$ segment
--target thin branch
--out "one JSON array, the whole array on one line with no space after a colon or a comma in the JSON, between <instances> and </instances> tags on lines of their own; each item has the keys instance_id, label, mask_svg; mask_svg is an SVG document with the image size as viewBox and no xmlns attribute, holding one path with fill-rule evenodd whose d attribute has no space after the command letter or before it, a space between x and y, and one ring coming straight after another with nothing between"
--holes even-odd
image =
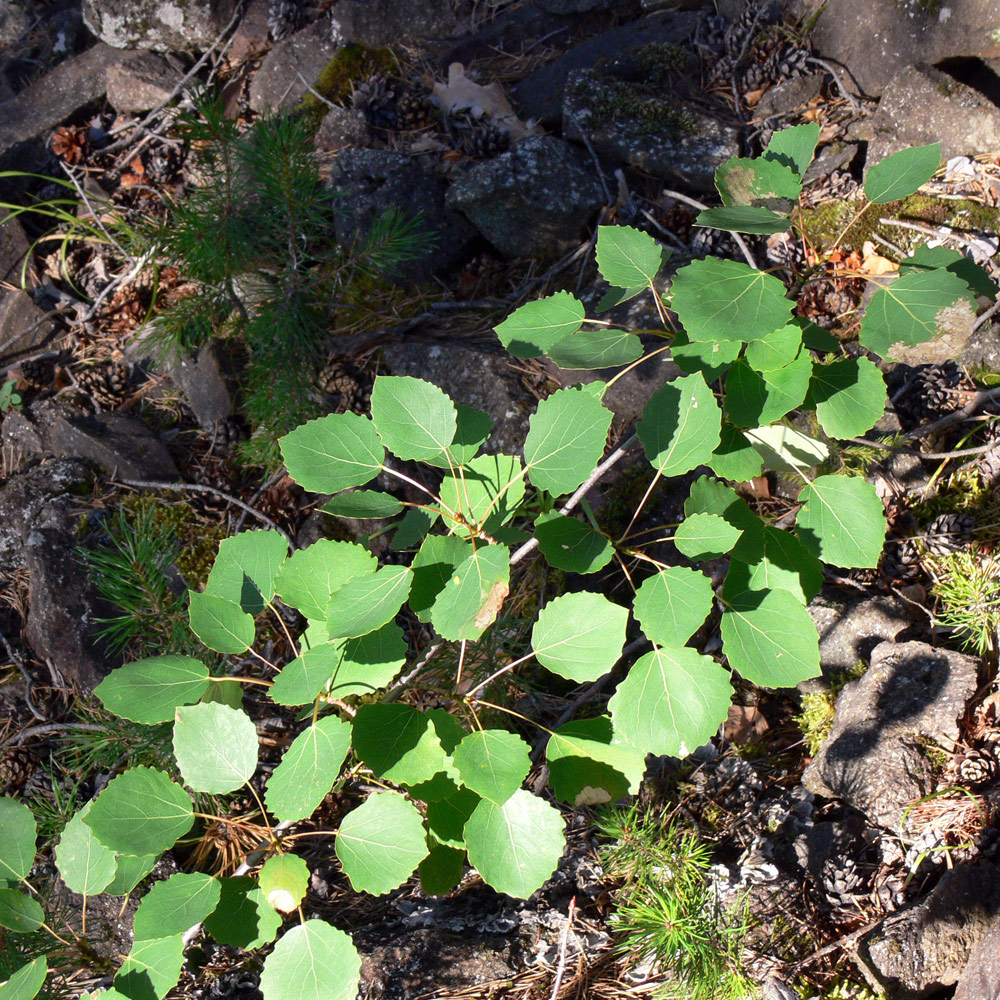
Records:
<instances>
[{"instance_id":1,"label":"thin branch","mask_svg":"<svg viewBox=\"0 0 1000 1000\"><path fill-rule=\"evenodd\" d=\"M35 726L22 730L19 734L0 743L0 752L11 746L20 745L32 737L52 732L71 730L94 731L102 731L106 728L97 724L74 723L60 723L54 722Z\"/></svg>"},{"instance_id":2,"label":"thin branch","mask_svg":"<svg viewBox=\"0 0 1000 1000\"><path fill-rule=\"evenodd\" d=\"M901 452L912 454L931 460L939 460L983 454L992 448L991 444L945 452L926 453L912 447L891 445L863 438L853 437L844 439L856 444L894 453Z\"/></svg>"},{"instance_id":3,"label":"thin branch","mask_svg":"<svg viewBox=\"0 0 1000 1000\"><path fill-rule=\"evenodd\" d=\"M444 640L438 639L430 644L410 671L396 681L381 700L384 703L396 701L413 680L418 676L442 646Z\"/></svg>"},{"instance_id":4,"label":"thin branch","mask_svg":"<svg viewBox=\"0 0 1000 1000\"><path fill-rule=\"evenodd\" d=\"M920 426L902 435L905 439L916 439L952 426L961 422L975 414L977 410L987 403L1000 397L1000 386L977 393L975 397L962 409L949 414L931 423Z\"/></svg>"},{"instance_id":5,"label":"thin branch","mask_svg":"<svg viewBox=\"0 0 1000 1000\"><path fill-rule=\"evenodd\" d=\"M967 238L945 227L935 228L925 224L887 217L880 217L878 223L920 233L936 239L947 239L969 248L979 248L978 241Z\"/></svg>"},{"instance_id":6,"label":"thin branch","mask_svg":"<svg viewBox=\"0 0 1000 1000\"><path fill-rule=\"evenodd\" d=\"M576 912L576 896L570 899L568 910L567 921L560 936L557 970L549 1000L557 1000L564 976L567 962L567 949L570 932Z\"/></svg>"},{"instance_id":7,"label":"thin branch","mask_svg":"<svg viewBox=\"0 0 1000 1000\"><path fill-rule=\"evenodd\" d=\"M12 664L15 665L25 680L25 700L28 707L34 717L42 722L47 722L47 717L36 708L31 696L33 681L25 666L23 659L12 647L4 633L0 631L0 641L5 649Z\"/></svg>"}]
</instances>

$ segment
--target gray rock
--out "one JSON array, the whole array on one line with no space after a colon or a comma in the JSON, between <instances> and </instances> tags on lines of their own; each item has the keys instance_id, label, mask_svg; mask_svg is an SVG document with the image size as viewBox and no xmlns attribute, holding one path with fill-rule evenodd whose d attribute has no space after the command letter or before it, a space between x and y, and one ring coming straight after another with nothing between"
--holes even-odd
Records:
<instances>
[{"instance_id":1,"label":"gray rock","mask_svg":"<svg viewBox=\"0 0 1000 1000\"><path fill-rule=\"evenodd\" d=\"M83 21L93 34L108 45L121 49L136 48L160 51L196 51L205 49L215 41L232 17L237 0L172 0L166 3L159 0L133 0L125 5L113 0L83 0Z\"/></svg>"},{"instance_id":2,"label":"gray rock","mask_svg":"<svg viewBox=\"0 0 1000 1000\"><path fill-rule=\"evenodd\" d=\"M1000 922L994 921L990 929L973 947L966 964L962 971L953 1000L979 1000L1000 996Z\"/></svg>"},{"instance_id":3,"label":"gray rock","mask_svg":"<svg viewBox=\"0 0 1000 1000\"><path fill-rule=\"evenodd\" d=\"M56 325L46 312L39 308L28 293L18 288L5 292L0 300L0 368L13 364L20 358L29 356L49 346L57 329Z\"/></svg>"},{"instance_id":4,"label":"gray rock","mask_svg":"<svg viewBox=\"0 0 1000 1000\"><path fill-rule=\"evenodd\" d=\"M588 139L598 154L617 164L623 163L658 177L702 191L714 191L714 174L717 166L739 153L739 128L703 110L705 103L688 100L662 83L654 86L644 80L626 79L604 69L587 69L570 72L565 88L563 110L563 134L570 139Z\"/></svg>"},{"instance_id":5,"label":"gray rock","mask_svg":"<svg viewBox=\"0 0 1000 1000\"><path fill-rule=\"evenodd\" d=\"M119 112L146 111L168 99L184 72L182 65L173 57L160 55L152 52L136 52L109 67L106 74L107 101Z\"/></svg>"},{"instance_id":6,"label":"gray rock","mask_svg":"<svg viewBox=\"0 0 1000 1000\"><path fill-rule=\"evenodd\" d=\"M396 0L339 0L331 11L330 36L339 43L357 43L370 47L394 46L403 43L427 39L438 40L447 37L465 33L475 4L470 0L410 0L406 3L400 3Z\"/></svg>"},{"instance_id":7,"label":"gray rock","mask_svg":"<svg viewBox=\"0 0 1000 1000\"><path fill-rule=\"evenodd\" d=\"M327 113L322 120L314 138L314 144L317 152L324 153L334 152L366 146L370 140L371 134L367 124L363 117L353 110L334 106Z\"/></svg>"},{"instance_id":8,"label":"gray rock","mask_svg":"<svg viewBox=\"0 0 1000 1000\"><path fill-rule=\"evenodd\" d=\"M235 365L223 342L214 338L200 348L197 355L180 357L169 364L170 377L184 395L185 399L202 428L211 429L220 421L226 420L232 414L236 387Z\"/></svg>"},{"instance_id":9,"label":"gray rock","mask_svg":"<svg viewBox=\"0 0 1000 1000\"><path fill-rule=\"evenodd\" d=\"M754 118L766 118L790 114L818 96L822 89L825 76L819 72L790 79L771 88L764 94L754 109Z\"/></svg>"},{"instance_id":10,"label":"gray rock","mask_svg":"<svg viewBox=\"0 0 1000 1000\"><path fill-rule=\"evenodd\" d=\"M977 685L978 661L970 656L918 642L885 642L874 648L869 669L861 678L846 685L838 698L832 732L802 776L803 785L815 794L840 799L863 814L871 824L898 834L907 806L934 790L936 780L929 760L918 750L914 740L920 733L950 741L958 737L958 724Z\"/></svg>"},{"instance_id":11,"label":"gray rock","mask_svg":"<svg viewBox=\"0 0 1000 1000\"><path fill-rule=\"evenodd\" d=\"M510 258L522 257L553 258L579 242L604 200L594 165L584 151L553 137L529 137L501 156L476 165L454 182L447 192L446 205L464 213L488 241L503 255Z\"/></svg>"},{"instance_id":12,"label":"gray rock","mask_svg":"<svg viewBox=\"0 0 1000 1000\"><path fill-rule=\"evenodd\" d=\"M492 434L483 447L486 453L518 454L521 449L528 429L528 418L538 403L524 386L511 366L509 355L453 342L438 344L417 341L386 345L382 351L390 373L424 378L442 389L457 402L488 412L494 423Z\"/></svg>"},{"instance_id":13,"label":"gray rock","mask_svg":"<svg viewBox=\"0 0 1000 1000\"><path fill-rule=\"evenodd\" d=\"M867 4L849 0L790 0L787 13L792 20L804 20L820 13L811 35L813 46L821 55L844 64L865 93L879 95L893 76L914 60L915 55L928 64L935 65L946 59L961 57L988 59L1000 57L1000 37L995 0L964 0L960 3L917 0Z\"/></svg>"},{"instance_id":14,"label":"gray rock","mask_svg":"<svg viewBox=\"0 0 1000 1000\"><path fill-rule=\"evenodd\" d=\"M875 929L860 939L857 953L859 964L870 980L895 1000L920 1000L960 981L975 946L996 937L1000 910L1000 867L989 861L969 866L961 866L945 874L924 900L887 918ZM995 990L965 994L970 1000L989 1000L997 995ZM994 949L988 960L995 969L998 954Z\"/></svg>"},{"instance_id":15,"label":"gray rock","mask_svg":"<svg viewBox=\"0 0 1000 1000\"><path fill-rule=\"evenodd\" d=\"M468 258L476 236L473 226L457 212L446 206L446 183L444 179L417 166L409 156L393 151L359 149L344 151L335 158L328 184L340 193L336 225L337 241L347 248L367 235L375 223L389 212L399 212L415 221L417 232L426 239L427 248L416 259L400 262L389 276L404 282L422 281L437 273L451 269Z\"/></svg>"},{"instance_id":16,"label":"gray rock","mask_svg":"<svg viewBox=\"0 0 1000 1000\"><path fill-rule=\"evenodd\" d=\"M967 343L959 361L963 366L973 368L978 367L990 372L1000 372L1000 325L987 321L972 336Z\"/></svg>"},{"instance_id":17,"label":"gray rock","mask_svg":"<svg viewBox=\"0 0 1000 1000\"><path fill-rule=\"evenodd\" d=\"M21 271L24 260L30 250L30 242L20 221L17 217L10 218L10 211L0 209L0 281L19 286L21 282Z\"/></svg>"},{"instance_id":18,"label":"gray rock","mask_svg":"<svg viewBox=\"0 0 1000 1000\"><path fill-rule=\"evenodd\" d=\"M122 53L105 44L99 44L78 55L64 61L14 97L0 105L0 163L5 165L16 158L19 169L31 169L32 160L23 158L24 146L105 94L107 69L123 58Z\"/></svg>"},{"instance_id":19,"label":"gray rock","mask_svg":"<svg viewBox=\"0 0 1000 1000\"><path fill-rule=\"evenodd\" d=\"M26 11L20 6L8 0L4 0L0 5L0 46L5 48L16 44L20 37L28 31L31 25L31 21Z\"/></svg>"},{"instance_id":20,"label":"gray rock","mask_svg":"<svg viewBox=\"0 0 1000 1000\"><path fill-rule=\"evenodd\" d=\"M695 28L698 15L689 11L674 11L668 14L646 17L625 25L601 32L573 47L563 54L532 72L512 88L512 95L522 118L538 120L546 126L557 125L562 119L564 94L567 78L572 71L593 68L597 63L613 60L623 53L640 46L655 45L683 45Z\"/></svg>"},{"instance_id":21,"label":"gray rock","mask_svg":"<svg viewBox=\"0 0 1000 1000\"><path fill-rule=\"evenodd\" d=\"M244 9L243 15L233 33L231 42L227 54L234 64L241 64L252 58L258 57L269 50L272 44L268 23L269 10L272 0L249 0Z\"/></svg>"},{"instance_id":22,"label":"gray rock","mask_svg":"<svg viewBox=\"0 0 1000 1000\"><path fill-rule=\"evenodd\" d=\"M867 167L902 149L940 141L942 161L961 155L994 154L1000 147L1000 109L976 91L929 65L916 65L900 70L885 87L876 113L871 122L874 135L868 146Z\"/></svg>"},{"instance_id":23,"label":"gray rock","mask_svg":"<svg viewBox=\"0 0 1000 1000\"><path fill-rule=\"evenodd\" d=\"M249 91L250 107L259 113L289 109L299 104L308 92L308 87L313 86L324 69L335 56L339 47L331 38L325 20L321 19L282 40L273 47L253 77Z\"/></svg>"},{"instance_id":24,"label":"gray rock","mask_svg":"<svg viewBox=\"0 0 1000 1000\"><path fill-rule=\"evenodd\" d=\"M820 664L825 678L849 670L862 661L867 661L875 647L884 641L897 639L904 631L914 626L914 621L905 602L893 595L878 595L870 597L858 594L849 596L837 590L825 589L810 603L808 610L816 626L820 639Z\"/></svg>"},{"instance_id":25,"label":"gray rock","mask_svg":"<svg viewBox=\"0 0 1000 1000\"><path fill-rule=\"evenodd\" d=\"M597 10L603 10L617 7L630 6L626 4L622 4L620 0L537 0L539 6L550 13L559 14L579 14Z\"/></svg>"}]
</instances>

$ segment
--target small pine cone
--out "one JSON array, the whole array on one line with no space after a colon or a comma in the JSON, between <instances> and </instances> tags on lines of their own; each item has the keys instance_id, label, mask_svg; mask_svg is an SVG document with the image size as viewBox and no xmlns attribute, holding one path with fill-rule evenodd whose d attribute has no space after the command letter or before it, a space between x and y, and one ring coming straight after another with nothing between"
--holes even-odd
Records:
<instances>
[{"instance_id":1,"label":"small pine cone","mask_svg":"<svg viewBox=\"0 0 1000 1000\"><path fill-rule=\"evenodd\" d=\"M269 34L274 41L278 41L295 31L298 24L299 14L297 3L292 0L278 0L269 4L267 23Z\"/></svg>"},{"instance_id":2,"label":"small pine cone","mask_svg":"<svg viewBox=\"0 0 1000 1000\"><path fill-rule=\"evenodd\" d=\"M977 469L985 484L994 487L1000 485L1000 434L993 430L986 442L990 448L980 455L976 463Z\"/></svg>"},{"instance_id":3,"label":"small pine cone","mask_svg":"<svg viewBox=\"0 0 1000 1000\"><path fill-rule=\"evenodd\" d=\"M742 74L741 89L744 94L750 92L756 91L766 86L771 82L769 73L766 66L754 63L747 67Z\"/></svg>"},{"instance_id":4,"label":"small pine cone","mask_svg":"<svg viewBox=\"0 0 1000 1000\"><path fill-rule=\"evenodd\" d=\"M925 535L925 544L929 552L934 555L946 555L964 547L965 541L975 528L975 519L969 512L957 512L939 515L928 525Z\"/></svg>"},{"instance_id":5,"label":"small pine cone","mask_svg":"<svg viewBox=\"0 0 1000 1000\"><path fill-rule=\"evenodd\" d=\"M473 159L490 159L508 150L510 146L510 135L508 131L486 121L479 124L476 128L460 134L459 141L463 153Z\"/></svg>"},{"instance_id":6,"label":"small pine cone","mask_svg":"<svg viewBox=\"0 0 1000 1000\"><path fill-rule=\"evenodd\" d=\"M780 46L768 59L765 64L765 69L769 77L776 82L781 82L807 74L809 70L808 61L811 57L810 50L787 43Z\"/></svg>"},{"instance_id":7,"label":"small pine cone","mask_svg":"<svg viewBox=\"0 0 1000 1000\"><path fill-rule=\"evenodd\" d=\"M51 384L54 377L54 363L52 359L36 359L22 362L19 366L23 377L31 388L48 388Z\"/></svg>"},{"instance_id":8,"label":"small pine cone","mask_svg":"<svg viewBox=\"0 0 1000 1000\"><path fill-rule=\"evenodd\" d=\"M64 162L71 165L79 163L85 159L88 149L87 131L84 127L72 126L64 126L55 129L50 140L50 147L53 153Z\"/></svg>"},{"instance_id":9,"label":"small pine cone","mask_svg":"<svg viewBox=\"0 0 1000 1000\"><path fill-rule=\"evenodd\" d=\"M330 403L334 412L341 413L348 411L361 414L367 413L369 408L373 383L371 377L352 360L342 356L331 357L317 377L318 387L331 398Z\"/></svg>"},{"instance_id":10,"label":"small pine cone","mask_svg":"<svg viewBox=\"0 0 1000 1000\"><path fill-rule=\"evenodd\" d=\"M866 891L866 879L853 859L845 855L837 855L826 860L823 865L821 873L821 880L828 899L835 905L852 900Z\"/></svg>"},{"instance_id":11,"label":"small pine cone","mask_svg":"<svg viewBox=\"0 0 1000 1000\"><path fill-rule=\"evenodd\" d=\"M396 106L396 92L386 80L373 76L356 88L352 96L352 106L361 111L370 125L386 130L397 129L398 121Z\"/></svg>"},{"instance_id":12,"label":"small pine cone","mask_svg":"<svg viewBox=\"0 0 1000 1000\"><path fill-rule=\"evenodd\" d=\"M10 747L0 755L0 788L3 794L8 795L21 789L31 777L37 768L37 760L35 754L26 747L16 745Z\"/></svg>"},{"instance_id":13,"label":"small pine cone","mask_svg":"<svg viewBox=\"0 0 1000 1000\"><path fill-rule=\"evenodd\" d=\"M411 84L404 89L396 103L396 112L397 128L402 131L409 131L423 128L433 121L433 110L427 92L418 84Z\"/></svg>"},{"instance_id":14,"label":"small pine cone","mask_svg":"<svg viewBox=\"0 0 1000 1000\"><path fill-rule=\"evenodd\" d=\"M911 580L919 575L920 567L920 552L913 538L903 538L895 539L889 538L886 542L879 565L879 570L883 577L891 581L904 581Z\"/></svg>"},{"instance_id":15,"label":"small pine cone","mask_svg":"<svg viewBox=\"0 0 1000 1000\"><path fill-rule=\"evenodd\" d=\"M894 403L897 415L916 424L935 419L955 409L958 402L957 388L963 380L963 374L956 362L950 360L940 364L930 364L917 366L908 377L902 388L897 394Z\"/></svg>"},{"instance_id":16,"label":"small pine cone","mask_svg":"<svg viewBox=\"0 0 1000 1000\"><path fill-rule=\"evenodd\" d=\"M797 269L805 263L805 254L801 241L795 237L794 232L790 230L782 233L776 233L768 236L766 243L766 256L768 261L775 265L793 269Z\"/></svg>"},{"instance_id":17,"label":"small pine cone","mask_svg":"<svg viewBox=\"0 0 1000 1000\"><path fill-rule=\"evenodd\" d=\"M95 404L106 409L116 406L127 392L129 381L129 371L127 366L118 363L105 366L85 368L75 376L76 385L91 397Z\"/></svg>"},{"instance_id":18,"label":"small pine cone","mask_svg":"<svg viewBox=\"0 0 1000 1000\"><path fill-rule=\"evenodd\" d=\"M1000 762L991 747L971 750L960 759L957 769L958 780L964 785L971 788L979 788L993 783L1000 773Z\"/></svg>"}]
</instances>

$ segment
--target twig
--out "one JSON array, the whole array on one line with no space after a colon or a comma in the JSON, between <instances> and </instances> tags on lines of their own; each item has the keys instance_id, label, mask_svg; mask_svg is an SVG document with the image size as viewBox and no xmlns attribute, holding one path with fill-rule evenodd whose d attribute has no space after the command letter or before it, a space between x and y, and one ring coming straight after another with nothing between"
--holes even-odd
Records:
<instances>
[{"instance_id":1,"label":"twig","mask_svg":"<svg viewBox=\"0 0 1000 1000\"><path fill-rule=\"evenodd\" d=\"M69 178L85 207L93 218L96 225L115 249L127 260L134 261L134 259L111 234L105 225L98 212L94 207L72 168L65 161L60 161L60 165L65 173Z\"/></svg>"},{"instance_id":2,"label":"twig","mask_svg":"<svg viewBox=\"0 0 1000 1000\"><path fill-rule=\"evenodd\" d=\"M0 743L0 752L11 746L19 745L34 736L52 732L70 730L95 731L102 731L105 727L99 725L82 723L48 723L31 727L21 731L18 735Z\"/></svg>"},{"instance_id":3,"label":"twig","mask_svg":"<svg viewBox=\"0 0 1000 1000\"><path fill-rule=\"evenodd\" d=\"M992 389L981 391L962 409L949 414L931 423L920 426L902 435L905 439L915 439L944 429L961 422L972 415L983 405L995 399L1000 397L1000 386Z\"/></svg>"},{"instance_id":4,"label":"twig","mask_svg":"<svg viewBox=\"0 0 1000 1000\"><path fill-rule=\"evenodd\" d=\"M931 460L938 460L982 454L991 449L994 445L986 445L962 449L956 449L950 452L926 453L910 447L890 445L864 438L855 437L844 439L853 443L891 452L903 452L916 455Z\"/></svg>"},{"instance_id":5,"label":"twig","mask_svg":"<svg viewBox=\"0 0 1000 1000\"><path fill-rule=\"evenodd\" d=\"M191 491L208 493L219 497L247 512L269 527L282 535L294 552L295 546L290 536L269 517L228 493L214 487L200 484L178 483L162 481L151 481L120 479L118 483L136 488L151 489L158 489L183 492Z\"/></svg>"},{"instance_id":6,"label":"twig","mask_svg":"<svg viewBox=\"0 0 1000 1000\"><path fill-rule=\"evenodd\" d=\"M585 481L559 510L559 514L568 514L578 505L581 500L599 479L619 461L638 439L636 434L632 434L622 445L617 448L599 465L592 472ZM510 559L510 565L514 566L522 560L538 546L537 538L533 537L519 548Z\"/></svg>"},{"instance_id":7,"label":"twig","mask_svg":"<svg viewBox=\"0 0 1000 1000\"><path fill-rule=\"evenodd\" d=\"M840 948L852 946L855 940L876 927L882 922L882 917L866 925L840 937L788 968L785 972L790 977L796 975L802 968L820 958Z\"/></svg>"},{"instance_id":8,"label":"twig","mask_svg":"<svg viewBox=\"0 0 1000 1000\"><path fill-rule=\"evenodd\" d=\"M381 699L382 703L394 702L401 696L412 680L414 680L436 654L443 644L443 640L439 639L429 645L413 668L407 674L400 678L390 687L385 696Z\"/></svg>"},{"instance_id":9,"label":"twig","mask_svg":"<svg viewBox=\"0 0 1000 1000\"><path fill-rule=\"evenodd\" d=\"M140 273L145 266L149 263L153 256L151 251L139 257L128 271L109 282L97 297L79 321L85 324L92 319L107 296L122 285L130 281Z\"/></svg>"},{"instance_id":10,"label":"twig","mask_svg":"<svg viewBox=\"0 0 1000 1000\"><path fill-rule=\"evenodd\" d=\"M839 72L835 66L827 60L816 57L808 57L807 62L819 66L831 75L839 90L843 96L849 103L852 109L856 113L862 113L862 109L856 95L852 94L841 79Z\"/></svg>"},{"instance_id":11,"label":"twig","mask_svg":"<svg viewBox=\"0 0 1000 1000\"><path fill-rule=\"evenodd\" d=\"M565 971L567 960L567 949L569 936L576 910L576 896L570 899L567 916L567 921L561 933L559 947L559 955L556 975L550 996L550 1000L556 1000L560 991Z\"/></svg>"},{"instance_id":12,"label":"twig","mask_svg":"<svg viewBox=\"0 0 1000 1000\"><path fill-rule=\"evenodd\" d=\"M33 716L42 722L47 722L47 717L36 708L31 696L33 681L25 666L22 658L15 652L4 633L0 632L0 639L12 664L16 666L25 680L25 697L26 703Z\"/></svg>"},{"instance_id":13,"label":"twig","mask_svg":"<svg viewBox=\"0 0 1000 1000\"><path fill-rule=\"evenodd\" d=\"M747 263L754 269L760 270L748 246L739 233L728 231L740 249ZM707 210L708 206L703 203L681 193L670 189L664 189L663 194L696 208L701 211Z\"/></svg>"},{"instance_id":14,"label":"twig","mask_svg":"<svg viewBox=\"0 0 1000 1000\"><path fill-rule=\"evenodd\" d=\"M880 217L878 223L921 233L936 239L950 240L970 248L980 248L979 242L960 235L947 227L935 228L931 226L900 219L895 219L888 217Z\"/></svg>"},{"instance_id":15,"label":"twig","mask_svg":"<svg viewBox=\"0 0 1000 1000\"><path fill-rule=\"evenodd\" d=\"M252 508L264 493L283 478L288 473L283 465L270 478L265 481L253 495L248 503L248 507ZM245 522L248 511L243 510L235 525L234 534L239 533L242 527Z\"/></svg>"},{"instance_id":16,"label":"twig","mask_svg":"<svg viewBox=\"0 0 1000 1000\"><path fill-rule=\"evenodd\" d=\"M972 328L975 333L986 321L994 316L1000 309L1000 297L996 302L982 313L975 321Z\"/></svg>"},{"instance_id":17,"label":"twig","mask_svg":"<svg viewBox=\"0 0 1000 1000\"><path fill-rule=\"evenodd\" d=\"M297 76L301 82L311 94L331 109L336 109L338 106L326 98L313 88L303 76L301 72L297 72Z\"/></svg>"},{"instance_id":18,"label":"twig","mask_svg":"<svg viewBox=\"0 0 1000 1000\"><path fill-rule=\"evenodd\" d=\"M573 117L573 122L580 136L592 158L596 167L599 181L606 199L605 204L609 207L614 204L610 191L605 178L603 168L598 157L587 132L585 123L578 115Z\"/></svg>"}]
</instances>

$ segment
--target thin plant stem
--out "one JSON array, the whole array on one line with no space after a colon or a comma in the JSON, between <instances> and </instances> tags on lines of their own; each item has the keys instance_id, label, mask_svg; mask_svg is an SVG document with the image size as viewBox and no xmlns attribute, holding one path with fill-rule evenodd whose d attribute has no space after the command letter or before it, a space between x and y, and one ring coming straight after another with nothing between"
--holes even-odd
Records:
<instances>
[{"instance_id":1,"label":"thin plant stem","mask_svg":"<svg viewBox=\"0 0 1000 1000\"><path fill-rule=\"evenodd\" d=\"M505 713L521 720L541 730L551 736L555 733L543 725L516 711L494 703L481 699L476 699L476 703L481 706L485 706Z\"/></svg>"},{"instance_id":2,"label":"thin plant stem","mask_svg":"<svg viewBox=\"0 0 1000 1000\"><path fill-rule=\"evenodd\" d=\"M536 652L532 651L506 665L495 672L487 678L465 693L465 698L470 698L474 697L475 693L488 685L497 678L511 671L522 664L534 658Z\"/></svg>"}]
</instances>

